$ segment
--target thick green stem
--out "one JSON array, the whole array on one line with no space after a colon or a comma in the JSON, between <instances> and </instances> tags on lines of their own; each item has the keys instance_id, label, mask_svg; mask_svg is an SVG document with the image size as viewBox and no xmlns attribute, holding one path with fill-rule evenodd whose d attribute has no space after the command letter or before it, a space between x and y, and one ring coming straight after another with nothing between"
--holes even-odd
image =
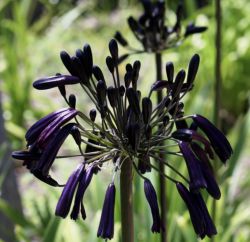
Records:
<instances>
[{"instance_id":1,"label":"thick green stem","mask_svg":"<svg viewBox=\"0 0 250 242\"><path fill-rule=\"evenodd\" d=\"M166 182L165 178L161 175L159 173L159 185L160 197L161 217L162 223L165 228L165 230L161 232L161 242L167 242L167 226L166 219L167 215L166 198ZM157 53L155 54L156 70L156 81L158 80L162 80L162 57L161 53ZM163 95L162 91L158 91L157 94L157 102L160 103L163 97ZM159 162L159 168L160 172L165 173L165 167L163 163L164 162ZM160 153L162 154L159 154L160 158L164 160L165 158L164 154Z\"/></svg>"},{"instance_id":2,"label":"thick green stem","mask_svg":"<svg viewBox=\"0 0 250 242\"><path fill-rule=\"evenodd\" d=\"M216 52L215 55L215 90L214 111L214 123L220 130L221 126L220 112L221 106L221 94L222 86L221 65L221 36L222 16L221 2L220 0L216 0L215 3L215 10L216 24L215 45ZM215 223L216 220L216 202L217 201L213 200L212 207L212 218ZM215 177L217 177L217 163L216 161L214 165L215 169ZM212 242L215 242L215 237L214 235L211 239Z\"/></svg>"},{"instance_id":3,"label":"thick green stem","mask_svg":"<svg viewBox=\"0 0 250 242\"><path fill-rule=\"evenodd\" d=\"M123 164L121 168L120 183L120 188L121 210L121 216L122 238L122 242L134 242L134 232L133 211L133 199L132 186L133 176L132 169L133 167L132 160L128 159L126 159Z\"/></svg>"}]
</instances>

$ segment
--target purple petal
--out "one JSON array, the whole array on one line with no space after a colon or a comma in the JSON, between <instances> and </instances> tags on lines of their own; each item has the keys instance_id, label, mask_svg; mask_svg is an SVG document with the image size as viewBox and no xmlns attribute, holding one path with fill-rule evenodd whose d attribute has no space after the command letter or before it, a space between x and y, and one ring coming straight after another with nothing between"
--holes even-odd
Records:
<instances>
[{"instance_id":1,"label":"purple petal","mask_svg":"<svg viewBox=\"0 0 250 242\"><path fill-rule=\"evenodd\" d=\"M82 208L81 206L81 202L83 198L84 194L92 179L95 168L96 167L92 166L86 169L84 173L81 179L80 179L78 188L76 194L74 202L74 205L71 214L71 219L76 220L78 217L79 212L81 207L81 211L86 211L85 210L83 205L82 203ZM86 217L86 213L84 212L85 215L84 220Z\"/></svg>"},{"instance_id":2,"label":"purple petal","mask_svg":"<svg viewBox=\"0 0 250 242\"><path fill-rule=\"evenodd\" d=\"M114 218L115 198L115 187L113 183L111 183L107 189L103 206L102 213L98 230L97 235L98 237L102 237L104 239L111 239L113 238L114 230Z\"/></svg>"},{"instance_id":3,"label":"purple petal","mask_svg":"<svg viewBox=\"0 0 250 242\"><path fill-rule=\"evenodd\" d=\"M192 151L189 146L189 143L180 141L182 142L179 142L179 146L184 158L185 159L189 174L190 178L190 190L195 191L199 190L201 188L206 188L207 186L207 184L204 177L200 166L200 162L196 157Z\"/></svg>"},{"instance_id":4,"label":"purple petal","mask_svg":"<svg viewBox=\"0 0 250 242\"><path fill-rule=\"evenodd\" d=\"M29 145L35 142L35 141L41 133L45 128L46 127L60 115L69 111L69 108L63 108L65 109L61 109L55 112L53 112L44 117L31 126L27 132L25 136L26 140L27 140L28 144Z\"/></svg>"},{"instance_id":5,"label":"purple petal","mask_svg":"<svg viewBox=\"0 0 250 242\"><path fill-rule=\"evenodd\" d=\"M78 112L77 110L70 108L65 112L57 116L58 117L49 124L46 127L41 133L38 138L37 143L39 147L43 148L48 144L49 140L54 133L64 124L76 116Z\"/></svg>"},{"instance_id":6,"label":"purple petal","mask_svg":"<svg viewBox=\"0 0 250 242\"><path fill-rule=\"evenodd\" d=\"M151 231L155 233L160 233L162 227L161 224L161 220L159 212L159 208L158 205L156 192L153 186L150 181L151 180L145 179L144 182L144 189L145 195L151 209L151 211L153 219L153 224L151 228Z\"/></svg>"},{"instance_id":7,"label":"purple petal","mask_svg":"<svg viewBox=\"0 0 250 242\"><path fill-rule=\"evenodd\" d=\"M44 90L60 86L64 85L68 85L77 84L81 81L80 80L78 77L69 75L55 75L57 76L52 76L44 78L39 79L37 80L33 83L33 87L39 90Z\"/></svg>"},{"instance_id":8,"label":"purple petal","mask_svg":"<svg viewBox=\"0 0 250 242\"><path fill-rule=\"evenodd\" d=\"M204 117L200 115L195 115L192 117L194 121L198 126L207 136L210 141L213 148L216 153L222 162L224 163L229 159L232 154L233 153L232 148L229 142L222 132L213 125L209 120Z\"/></svg>"},{"instance_id":9,"label":"purple petal","mask_svg":"<svg viewBox=\"0 0 250 242\"><path fill-rule=\"evenodd\" d=\"M72 129L75 125L75 123L69 123L59 130L55 136L48 144L37 164L37 165L33 171L32 169L32 173L41 173L45 176L48 175L50 169L61 146L67 137L70 133Z\"/></svg>"},{"instance_id":10,"label":"purple petal","mask_svg":"<svg viewBox=\"0 0 250 242\"><path fill-rule=\"evenodd\" d=\"M84 165L82 164L78 166L78 167L71 175L68 180L63 190L56 207L55 215L58 216L65 218L68 215L73 198L74 193L77 185L82 174L84 170Z\"/></svg>"}]
</instances>

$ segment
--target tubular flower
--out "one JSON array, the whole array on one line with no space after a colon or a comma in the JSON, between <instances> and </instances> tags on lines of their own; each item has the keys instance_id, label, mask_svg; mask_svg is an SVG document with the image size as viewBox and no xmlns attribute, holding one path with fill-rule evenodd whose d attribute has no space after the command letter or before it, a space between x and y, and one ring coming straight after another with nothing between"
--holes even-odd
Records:
<instances>
[{"instance_id":1,"label":"tubular flower","mask_svg":"<svg viewBox=\"0 0 250 242\"><path fill-rule=\"evenodd\" d=\"M219 199L220 193L209 160L213 158L215 153L225 162L232 155L232 149L225 136L206 119L198 115L184 116L184 106L182 99L194 86L194 80L198 70L199 62L199 57L196 53L190 60L187 73L183 69L174 74L174 66L172 62L166 64L166 80L157 80L150 88L148 95L144 97L137 87L141 65L139 61L126 65L124 77L120 76L118 43L114 39L109 42L110 55L105 59L113 83L108 82L109 77L105 77L100 67L94 65L91 47L87 45L77 51L72 58L65 50L59 55L69 74L57 74L53 77L43 78L36 81L33 86L40 90L57 87L68 107L49 114L30 127L26 134L27 150L12 152L14 159L23 160L25 165L35 177L52 186L64 186L63 190L56 207L56 215L65 218L70 212L70 216L74 221L80 216L86 220L86 214L83 202L85 192L92 180L94 174L101 170L108 161L113 167L112 181L108 187L104 201L100 223L97 236L107 239L112 239L114 232L115 179L117 172L121 170L125 162L132 161L136 173L144 179L144 188L146 199L150 207L153 219L152 232L160 233L163 229L161 222L156 193L150 181L145 177L149 172L158 171L152 160L163 164L170 169L177 175L175 179L164 173L160 174L176 184L179 191L190 211L190 215L196 232L200 237L215 235L215 229L202 198L198 195L201 189L205 188L214 199ZM65 185L60 185L50 175L51 168L58 158L67 158L82 156L82 162L69 177ZM85 114L78 109L77 97L72 94L67 94L67 85L79 85L93 103L89 113ZM189 179L182 174L170 163L161 158L160 153L166 153L170 155L183 156L189 175ZM57 156L68 135L72 136L80 152L75 155ZM158 105L153 105L152 96L160 90L165 90L165 96ZM194 201L200 212L193 212L193 205L190 201ZM200 228L196 223L197 218L202 218L203 223ZM190 189L183 188L180 181L185 182ZM164 141L168 141L166 145L162 145Z\"/></svg>"},{"instance_id":2,"label":"tubular flower","mask_svg":"<svg viewBox=\"0 0 250 242\"><path fill-rule=\"evenodd\" d=\"M211 218L208 212L207 208L203 199L200 193L193 193L189 191L188 190L182 183L177 183L176 185L179 193L186 205L189 211L191 220L195 231L198 236L203 239L206 235L210 237L214 235L218 233Z\"/></svg>"},{"instance_id":3,"label":"tubular flower","mask_svg":"<svg viewBox=\"0 0 250 242\"><path fill-rule=\"evenodd\" d=\"M153 224L151 228L151 231L160 233L161 229L162 229L161 220L160 216L159 209L158 205L156 192L153 186L150 181L151 180L145 179L144 182L144 189L145 195L150 206L153 219Z\"/></svg>"},{"instance_id":4,"label":"tubular flower","mask_svg":"<svg viewBox=\"0 0 250 242\"><path fill-rule=\"evenodd\" d=\"M102 237L104 239L111 239L113 238L114 230L114 218L115 198L115 187L113 183L111 183L108 187L107 189L105 198L103 206L101 218L97 234L98 237Z\"/></svg>"},{"instance_id":5,"label":"tubular flower","mask_svg":"<svg viewBox=\"0 0 250 242\"><path fill-rule=\"evenodd\" d=\"M131 16L128 19L128 23L129 27L136 39L140 42L144 49L140 50L134 49L129 43L127 39L118 31L116 32L114 36L118 43L132 52L125 54L119 58L120 62L127 58L131 54L147 52L152 53L158 53L164 50L175 47L179 45L188 37L194 34L201 33L205 31L208 27L201 26L197 26L192 22L187 26L183 32L182 29L181 23L183 12L183 7L181 3L178 6L176 12L176 21L173 26L169 26L165 25L166 12L165 9L165 2L161 0L158 0L154 2L150 0L141 0L142 5L144 10L141 16L137 20Z\"/></svg>"}]
</instances>

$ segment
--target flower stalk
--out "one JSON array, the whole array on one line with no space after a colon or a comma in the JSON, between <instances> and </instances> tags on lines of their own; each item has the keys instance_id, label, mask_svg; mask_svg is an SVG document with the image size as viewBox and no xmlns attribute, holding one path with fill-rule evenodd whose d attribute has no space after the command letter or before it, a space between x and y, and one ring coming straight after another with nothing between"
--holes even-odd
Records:
<instances>
[{"instance_id":1,"label":"flower stalk","mask_svg":"<svg viewBox=\"0 0 250 242\"><path fill-rule=\"evenodd\" d=\"M161 231L161 242L167 242L167 219L166 221L167 213L167 207L166 188L167 190L166 184L166 180L160 173L158 176L160 197L160 201L161 215L162 225L163 225L165 229ZM162 55L161 53L157 53L155 54L156 72L156 81L162 80ZM163 94L161 90L157 92L157 103L160 104L163 98ZM159 162L159 170L163 173L165 173L165 166L163 162ZM162 153L159 154L160 159L164 160L166 156ZM164 142L162 142L162 145L164 145ZM160 112L159 117L161 114Z\"/></svg>"},{"instance_id":2,"label":"flower stalk","mask_svg":"<svg viewBox=\"0 0 250 242\"><path fill-rule=\"evenodd\" d=\"M133 161L128 158L126 159L125 159L121 168L120 181L120 192L121 212L121 216L122 238L122 242L134 242L134 232L133 211L133 191L132 187L133 183Z\"/></svg>"},{"instance_id":3,"label":"flower stalk","mask_svg":"<svg viewBox=\"0 0 250 242\"><path fill-rule=\"evenodd\" d=\"M216 27L215 42L215 51L216 49L215 58L215 90L214 111L214 123L220 130L221 126L220 112L221 106L221 96L222 86L221 65L221 39L222 15L221 2L222 1L218 0L215 4ZM216 210L217 208L215 200L213 200L212 207L212 218L214 222L216 219ZM217 177L217 165L215 161L215 177ZM215 242L215 237L212 237L210 241Z\"/></svg>"}]
</instances>

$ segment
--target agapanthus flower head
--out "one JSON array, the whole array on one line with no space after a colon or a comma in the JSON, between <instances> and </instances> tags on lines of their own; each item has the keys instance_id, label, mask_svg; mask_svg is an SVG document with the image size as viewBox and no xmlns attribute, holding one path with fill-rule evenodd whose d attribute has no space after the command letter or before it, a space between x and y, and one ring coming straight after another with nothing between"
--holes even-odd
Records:
<instances>
[{"instance_id":1,"label":"agapanthus flower head","mask_svg":"<svg viewBox=\"0 0 250 242\"><path fill-rule=\"evenodd\" d=\"M132 51L120 57L120 62L124 60L130 54L147 52L152 53L159 53L167 49L175 47L179 45L188 37L194 34L201 33L205 31L208 28L204 26L197 26L192 22L186 26L184 32L182 29L181 22L183 15L183 7L181 1L179 4L176 11L176 23L172 26L165 25L166 15L165 1L159 0L155 1L147 0L141 0L143 8L143 12L137 20L131 16L128 19L128 24L130 28L136 39L140 42L144 49L140 50L135 49L132 45L130 45L128 40L123 36L121 32L117 31L114 37L122 46Z\"/></svg>"},{"instance_id":2,"label":"agapanthus flower head","mask_svg":"<svg viewBox=\"0 0 250 242\"><path fill-rule=\"evenodd\" d=\"M81 215L85 220L86 214L83 202L84 195L95 173L100 172L108 161L113 167L113 175L107 190L103 207L101 219L97 235L105 239L112 239L114 231L115 183L115 176L125 163L130 161L138 175L143 178L145 195L151 209L153 219L152 232L159 232L163 230L157 200L157 195L149 179L145 177L148 172L158 171L151 159L163 164L177 174L177 178L171 177L164 173L159 173L174 183L185 182L190 189L177 187L183 197L192 197L202 214L190 213L192 221L196 221L197 216L205 221L202 228L195 226L196 233L201 237L214 235L215 231L202 199L197 195L203 187L217 200L221 195L213 173L209 160L214 158L214 152L225 162L232 155L232 149L225 136L206 119L199 115L193 115L185 116L183 98L193 87L199 64L199 57L196 53L190 60L188 71L180 70L175 74L174 69L174 64L169 61L166 65L166 77L153 83L147 95L143 96L137 85L140 75L141 63L137 61L126 65L124 77L120 77L119 56L118 46L116 40L111 40L109 44L110 55L105 59L110 75L105 77L100 67L94 64L90 45L84 45L82 50L77 50L75 56L71 56L65 51L61 52L61 60L70 74L61 75L40 79L34 83L34 87L40 90L52 88L58 88L68 107L52 113L38 121L26 132L27 149L23 151L17 151L12 154L15 159L24 160L24 165L39 179L52 186L61 186L50 175L50 170L58 158L82 156L81 163L69 177L65 185L56 208L56 215L65 218L70 212L70 217L75 221ZM78 107L77 97L73 94L67 94L67 85L79 85L92 102L89 112L85 114ZM162 153L179 156L183 156L188 170L189 178L182 174L168 161L163 160L160 155ZM58 153L64 142L70 134L73 138L80 154L59 157ZM164 96L160 104L154 105L152 97L159 90L164 91ZM163 13L156 9L156 15ZM184 199L185 203L190 204L188 199ZM150 4L144 8L151 8ZM166 140L168 144L162 143Z\"/></svg>"}]
</instances>

